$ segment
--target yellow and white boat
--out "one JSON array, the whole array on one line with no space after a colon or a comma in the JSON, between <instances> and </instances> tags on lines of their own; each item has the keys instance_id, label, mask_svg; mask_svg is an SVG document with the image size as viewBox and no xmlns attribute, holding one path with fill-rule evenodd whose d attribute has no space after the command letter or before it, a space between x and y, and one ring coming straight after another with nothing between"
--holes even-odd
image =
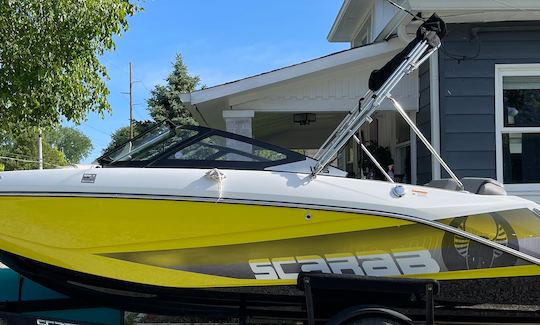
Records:
<instances>
[{"instance_id":1,"label":"yellow and white boat","mask_svg":"<svg viewBox=\"0 0 540 325\"><path fill-rule=\"evenodd\" d=\"M315 161L297 153L224 132L201 127L178 127L165 123L139 139L152 138L125 156L121 150L101 158L102 168L96 166L65 169L3 172L0 181L0 247L6 257L4 262L22 273L37 266L60 268L77 277L63 279L73 286L89 287L84 280L85 275L156 287L189 288L292 285L300 271L360 275L424 277L439 279L455 279L534 275L539 275L540 214L538 205L521 198L501 195L481 195L468 192L401 184L402 196L394 195L396 185L389 182L346 178L344 173L332 167L312 180L310 173ZM236 149L226 145L234 142Z\"/></svg>"},{"instance_id":2,"label":"yellow and white boat","mask_svg":"<svg viewBox=\"0 0 540 325\"><path fill-rule=\"evenodd\" d=\"M447 181L442 186L455 185L458 190L348 178L344 172L328 165L329 159L377 106L384 94L371 95L369 107L349 116L325 144L315 160L292 151L230 133L198 126L181 127L165 122L98 159L96 165L65 169L1 172L0 177L0 260L23 275L64 292L92 295L122 300L159 297L160 303L177 293L207 292L199 289L277 287L295 285L299 272L426 278L449 280L533 276L540 276L540 207L535 203L516 197L505 195L501 185L493 181L476 179ZM373 93L390 90L384 86Z\"/></svg>"}]
</instances>

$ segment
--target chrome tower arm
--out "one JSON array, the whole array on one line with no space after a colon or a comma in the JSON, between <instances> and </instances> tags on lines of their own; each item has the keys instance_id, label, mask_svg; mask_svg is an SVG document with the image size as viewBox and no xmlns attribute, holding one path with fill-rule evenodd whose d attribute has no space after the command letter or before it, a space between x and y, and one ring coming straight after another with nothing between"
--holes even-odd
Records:
<instances>
[{"instance_id":1,"label":"chrome tower arm","mask_svg":"<svg viewBox=\"0 0 540 325\"><path fill-rule=\"evenodd\" d=\"M348 114L336 129L325 142L314 157L318 162L311 173L313 178L320 172L332 161L334 156L358 130L366 121L370 120L372 115L386 97L403 77L413 71L418 67L417 63L434 52L436 48L431 49L427 41L423 40L417 43L406 58L377 91L368 91L366 101L362 108L360 104Z\"/></svg>"}]
</instances>

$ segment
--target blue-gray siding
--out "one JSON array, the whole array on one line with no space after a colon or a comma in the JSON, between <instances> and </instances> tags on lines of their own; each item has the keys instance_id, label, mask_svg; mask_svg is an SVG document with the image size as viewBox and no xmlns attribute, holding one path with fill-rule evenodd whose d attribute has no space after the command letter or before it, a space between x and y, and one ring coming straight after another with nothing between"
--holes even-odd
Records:
<instances>
[{"instance_id":1,"label":"blue-gray siding","mask_svg":"<svg viewBox=\"0 0 540 325\"><path fill-rule=\"evenodd\" d=\"M420 66L419 71L419 109L416 115L416 123L418 127L426 137L427 139L431 141L431 121L430 98L430 76L429 61ZM417 184L424 184L428 182L432 179L431 166L431 157L429 152L420 140L417 139Z\"/></svg>"},{"instance_id":2,"label":"blue-gray siding","mask_svg":"<svg viewBox=\"0 0 540 325\"><path fill-rule=\"evenodd\" d=\"M515 63L540 63L540 22L499 22L497 23L469 24L448 24L448 34L443 43L443 47L439 52L439 67L441 154L459 177L469 176L496 177L495 149L495 82L494 78L495 64ZM418 164L418 180L423 180L424 167L420 161L421 155L419 145ZM422 103L422 87L420 87L420 103ZM418 116L423 114L421 104ZM422 75L420 70L420 85L422 85Z\"/></svg>"}]
</instances>

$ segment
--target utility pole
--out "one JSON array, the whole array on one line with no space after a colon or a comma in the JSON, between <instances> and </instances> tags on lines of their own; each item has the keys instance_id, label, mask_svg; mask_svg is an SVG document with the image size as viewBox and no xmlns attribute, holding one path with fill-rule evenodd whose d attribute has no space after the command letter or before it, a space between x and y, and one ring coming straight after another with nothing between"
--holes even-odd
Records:
<instances>
[{"instance_id":1,"label":"utility pole","mask_svg":"<svg viewBox=\"0 0 540 325\"><path fill-rule=\"evenodd\" d=\"M43 168L43 159L42 140L42 130L40 127L38 130L38 166L39 170L42 170Z\"/></svg>"},{"instance_id":2,"label":"utility pole","mask_svg":"<svg viewBox=\"0 0 540 325\"><path fill-rule=\"evenodd\" d=\"M130 102L129 106L130 110L130 138L131 140L134 136L133 127L133 123L132 98L132 83L133 85L132 78L132 64L130 61L129 66L129 96Z\"/></svg>"}]
</instances>

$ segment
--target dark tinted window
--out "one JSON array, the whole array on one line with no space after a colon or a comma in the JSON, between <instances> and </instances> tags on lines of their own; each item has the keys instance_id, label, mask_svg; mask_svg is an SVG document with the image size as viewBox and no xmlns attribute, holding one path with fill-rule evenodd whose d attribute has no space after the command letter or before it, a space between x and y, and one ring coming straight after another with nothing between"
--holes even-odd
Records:
<instances>
[{"instance_id":1,"label":"dark tinted window","mask_svg":"<svg viewBox=\"0 0 540 325\"><path fill-rule=\"evenodd\" d=\"M540 183L540 133L508 133L502 135L503 139L503 165L504 183L512 184L513 183Z\"/></svg>"},{"instance_id":2,"label":"dark tinted window","mask_svg":"<svg viewBox=\"0 0 540 325\"><path fill-rule=\"evenodd\" d=\"M540 127L540 76L506 76L503 78L504 94L504 127Z\"/></svg>"},{"instance_id":3,"label":"dark tinted window","mask_svg":"<svg viewBox=\"0 0 540 325\"><path fill-rule=\"evenodd\" d=\"M503 173L504 183L512 184L515 183L540 183L540 96L540 76L503 76L503 127L502 132L503 156Z\"/></svg>"}]
</instances>

